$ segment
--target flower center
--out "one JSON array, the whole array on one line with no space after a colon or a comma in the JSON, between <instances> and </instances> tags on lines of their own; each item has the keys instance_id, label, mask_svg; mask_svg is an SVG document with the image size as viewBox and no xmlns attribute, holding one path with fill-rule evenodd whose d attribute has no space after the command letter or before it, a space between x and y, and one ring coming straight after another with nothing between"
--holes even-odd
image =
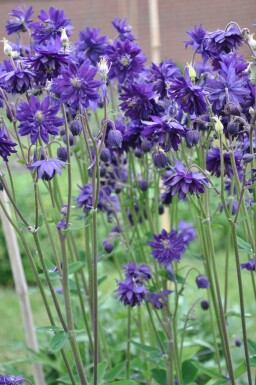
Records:
<instances>
[{"instance_id":1,"label":"flower center","mask_svg":"<svg viewBox=\"0 0 256 385\"><path fill-rule=\"evenodd\" d=\"M170 243L168 239L165 239L161 240L161 242L165 249L171 248L170 247Z\"/></svg>"},{"instance_id":2,"label":"flower center","mask_svg":"<svg viewBox=\"0 0 256 385\"><path fill-rule=\"evenodd\" d=\"M77 77L73 77L71 80L71 84L76 88L80 88L81 86L81 80Z\"/></svg>"},{"instance_id":3,"label":"flower center","mask_svg":"<svg viewBox=\"0 0 256 385\"><path fill-rule=\"evenodd\" d=\"M43 112L41 111L37 111L35 115L35 119L39 122L43 122L42 121L44 117Z\"/></svg>"},{"instance_id":4,"label":"flower center","mask_svg":"<svg viewBox=\"0 0 256 385\"><path fill-rule=\"evenodd\" d=\"M122 57L120 60L120 62L124 67L125 65L125 67L129 65L130 61L130 57L124 56L126 57Z\"/></svg>"}]
</instances>

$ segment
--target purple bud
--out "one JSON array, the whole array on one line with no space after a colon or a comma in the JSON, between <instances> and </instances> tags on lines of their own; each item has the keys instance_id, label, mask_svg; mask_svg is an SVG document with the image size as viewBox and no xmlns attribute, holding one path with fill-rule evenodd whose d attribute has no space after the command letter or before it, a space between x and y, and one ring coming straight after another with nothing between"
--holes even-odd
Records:
<instances>
[{"instance_id":1,"label":"purple bud","mask_svg":"<svg viewBox=\"0 0 256 385\"><path fill-rule=\"evenodd\" d=\"M70 130L74 137L75 136L79 136L82 131L82 123L78 120L74 120L70 122Z\"/></svg>"},{"instance_id":2,"label":"purple bud","mask_svg":"<svg viewBox=\"0 0 256 385\"><path fill-rule=\"evenodd\" d=\"M102 242L102 244L104 249L106 253L111 253L113 251L113 247L114 247L112 242L110 240L106 239Z\"/></svg>"},{"instance_id":3,"label":"purple bud","mask_svg":"<svg viewBox=\"0 0 256 385\"><path fill-rule=\"evenodd\" d=\"M148 183L144 180L140 180L138 181L138 185L140 189L140 190L144 192L147 191L148 187Z\"/></svg>"},{"instance_id":4,"label":"purple bud","mask_svg":"<svg viewBox=\"0 0 256 385\"><path fill-rule=\"evenodd\" d=\"M104 167L100 167L100 177L104 177L106 174L106 168Z\"/></svg>"},{"instance_id":5,"label":"purple bud","mask_svg":"<svg viewBox=\"0 0 256 385\"><path fill-rule=\"evenodd\" d=\"M243 162L247 164L248 163L252 162L254 160L255 156L255 154L244 154L242 158Z\"/></svg>"},{"instance_id":6,"label":"purple bud","mask_svg":"<svg viewBox=\"0 0 256 385\"><path fill-rule=\"evenodd\" d=\"M67 148L65 147L60 147L62 146L58 147L57 151L57 155L58 159L59 159L64 162L66 162L68 157L67 150Z\"/></svg>"},{"instance_id":7,"label":"purple bud","mask_svg":"<svg viewBox=\"0 0 256 385\"><path fill-rule=\"evenodd\" d=\"M200 303L202 309L204 310L208 310L209 306L209 302L206 300L202 300Z\"/></svg>"},{"instance_id":8,"label":"purple bud","mask_svg":"<svg viewBox=\"0 0 256 385\"><path fill-rule=\"evenodd\" d=\"M239 123L237 123L233 121L232 121L228 123L227 128L227 132L231 135L236 135L239 131L240 127Z\"/></svg>"},{"instance_id":9,"label":"purple bud","mask_svg":"<svg viewBox=\"0 0 256 385\"><path fill-rule=\"evenodd\" d=\"M209 287L210 285L210 284L206 275L203 275L201 274L196 277L196 283L198 288L200 289L204 289Z\"/></svg>"},{"instance_id":10,"label":"purple bud","mask_svg":"<svg viewBox=\"0 0 256 385\"><path fill-rule=\"evenodd\" d=\"M119 130L113 129L109 131L108 136L108 143L111 148L121 148L122 146L123 138L122 134Z\"/></svg>"},{"instance_id":11,"label":"purple bud","mask_svg":"<svg viewBox=\"0 0 256 385\"><path fill-rule=\"evenodd\" d=\"M111 228L111 233L121 233L121 231L120 227L116 225L117 226L113 226L112 230Z\"/></svg>"},{"instance_id":12,"label":"purple bud","mask_svg":"<svg viewBox=\"0 0 256 385\"><path fill-rule=\"evenodd\" d=\"M141 144L141 150L145 153L151 152L150 151L152 147L152 145L150 141L146 139L142 141Z\"/></svg>"},{"instance_id":13,"label":"purple bud","mask_svg":"<svg viewBox=\"0 0 256 385\"><path fill-rule=\"evenodd\" d=\"M74 145L74 138L72 134L70 132L69 137L69 145L72 146ZM62 139L65 144L67 143L66 135L63 135Z\"/></svg>"},{"instance_id":14,"label":"purple bud","mask_svg":"<svg viewBox=\"0 0 256 385\"><path fill-rule=\"evenodd\" d=\"M100 155L100 160L106 163L107 162L109 162L111 157L111 153L110 153L109 149L105 148L103 148Z\"/></svg>"},{"instance_id":15,"label":"purple bud","mask_svg":"<svg viewBox=\"0 0 256 385\"><path fill-rule=\"evenodd\" d=\"M240 347L242 345L242 341L239 339L235 339L235 345L236 347Z\"/></svg>"},{"instance_id":16,"label":"purple bud","mask_svg":"<svg viewBox=\"0 0 256 385\"><path fill-rule=\"evenodd\" d=\"M230 114L238 116L242 115L241 114L241 107L238 105L236 105L232 103L226 105L224 111L227 115Z\"/></svg>"},{"instance_id":17,"label":"purple bud","mask_svg":"<svg viewBox=\"0 0 256 385\"><path fill-rule=\"evenodd\" d=\"M162 152L158 152L153 154L153 159L154 165L158 168L164 168L168 163L168 157Z\"/></svg>"},{"instance_id":18,"label":"purple bud","mask_svg":"<svg viewBox=\"0 0 256 385\"><path fill-rule=\"evenodd\" d=\"M158 207L158 211L159 215L162 215L164 212L164 207L165 206L161 205Z\"/></svg>"},{"instance_id":19,"label":"purple bud","mask_svg":"<svg viewBox=\"0 0 256 385\"><path fill-rule=\"evenodd\" d=\"M133 154L134 152L135 157L140 158L138 159L142 158L143 153L142 152L139 148L135 148Z\"/></svg>"},{"instance_id":20,"label":"purple bud","mask_svg":"<svg viewBox=\"0 0 256 385\"><path fill-rule=\"evenodd\" d=\"M199 132L196 130L190 130L186 132L185 137L186 142L189 148L198 144L200 136Z\"/></svg>"}]
</instances>

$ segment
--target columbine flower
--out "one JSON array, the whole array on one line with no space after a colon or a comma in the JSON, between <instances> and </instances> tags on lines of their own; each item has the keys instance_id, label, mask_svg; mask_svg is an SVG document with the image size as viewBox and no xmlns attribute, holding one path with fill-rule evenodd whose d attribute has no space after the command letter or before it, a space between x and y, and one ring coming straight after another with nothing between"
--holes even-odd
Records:
<instances>
[{"instance_id":1,"label":"columbine flower","mask_svg":"<svg viewBox=\"0 0 256 385\"><path fill-rule=\"evenodd\" d=\"M49 15L46 11L42 10L41 11L38 17L42 22L33 22L29 24L29 28L33 30L32 34L32 38L39 44L43 43L51 38L56 38L57 36L61 36L61 32L62 28L66 28L66 32L69 37L71 34L71 28L70 19L67 19L63 10L60 10L50 6Z\"/></svg>"},{"instance_id":2,"label":"columbine flower","mask_svg":"<svg viewBox=\"0 0 256 385\"><path fill-rule=\"evenodd\" d=\"M50 159L46 159L40 160L35 162L29 166L28 165L28 169L32 170L36 169L38 178L49 181L53 178L57 171L58 174L62 174L61 167L65 167L66 163L60 160L53 158L48 158Z\"/></svg>"},{"instance_id":3,"label":"columbine flower","mask_svg":"<svg viewBox=\"0 0 256 385\"><path fill-rule=\"evenodd\" d=\"M133 81L139 74L143 70L146 59L139 46L130 42L129 40L121 41L116 40L113 44L108 46L107 51L107 56L108 60L112 63L109 73L109 79L118 78L119 82L122 83L126 80Z\"/></svg>"},{"instance_id":4,"label":"columbine flower","mask_svg":"<svg viewBox=\"0 0 256 385\"><path fill-rule=\"evenodd\" d=\"M26 63L35 73L35 81L40 84L45 85L47 80L58 77L62 68L67 67L68 63L68 55L63 52L61 44L59 40L51 38L47 43L47 45L38 45L34 48L35 54L26 59Z\"/></svg>"},{"instance_id":5,"label":"columbine flower","mask_svg":"<svg viewBox=\"0 0 256 385\"><path fill-rule=\"evenodd\" d=\"M170 86L170 83L173 79L182 77L181 76L180 71L176 64L174 63L170 60L165 60L167 61L162 62L158 65L152 63L151 74L149 81L153 86L153 91L155 91L160 97L160 99L165 99L168 95L168 90Z\"/></svg>"},{"instance_id":6,"label":"columbine flower","mask_svg":"<svg viewBox=\"0 0 256 385\"><path fill-rule=\"evenodd\" d=\"M55 100L53 104L50 97L45 97L41 104L38 100L34 95L31 95L29 103L20 103L17 107L16 119L20 121L19 129L21 130L19 132L22 136L30 134L30 138L33 145L36 142L39 136L41 137L43 141L47 144L49 141L49 134L56 135L58 134L58 129L63 123L63 118L58 117L56 116L58 112L59 108L59 104Z\"/></svg>"},{"instance_id":7,"label":"columbine flower","mask_svg":"<svg viewBox=\"0 0 256 385\"><path fill-rule=\"evenodd\" d=\"M185 112L192 114L201 115L205 113L207 109L207 105L205 99L206 92L198 85L193 85L188 75L186 77L182 77L179 79L175 79L171 81L169 90L169 94L180 106Z\"/></svg>"},{"instance_id":8,"label":"columbine flower","mask_svg":"<svg viewBox=\"0 0 256 385\"><path fill-rule=\"evenodd\" d=\"M125 278L127 279L134 280L137 282L143 282L143 280L147 281L148 280L151 278L151 273L149 268L146 264L142 264L138 266L132 261L122 267L125 271Z\"/></svg>"},{"instance_id":9,"label":"columbine flower","mask_svg":"<svg viewBox=\"0 0 256 385\"><path fill-rule=\"evenodd\" d=\"M178 146L181 142L181 137L185 135L185 130L183 126L178 122L173 119L165 120L156 116L151 116L152 122L148 121L141 122L146 126L141 134L145 137L149 139L156 138L159 144L165 151L169 151L171 147L176 151L178 150Z\"/></svg>"},{"instance_id":10,"label":"columbine flower","mask_svg":"<svg viewBox=\"0 0 256 385\"><path fill-rule=\"evenodd\" d=\"M148 295L146 297L146 301L151 303L155 309L162 309L165 305L166 304L168 295L172 293L172 291L170 290L164 290L157 293L148 293Z\"/></svg>"},{"instance_id":11,"label":"columbine flower","mask_svg":"<svg viewBox=\"0 0 256 385\"><path fill-rule=\"evenodd\" d=\"M10 17L5 28L8 34L9 35L15 33L25 32L27 31L27 27L31 22L30 17L32 16L33 12L32 5L28 8L24 7L24 11L21 6L17 8L19 9L13 9L9 14Z\"/></svg>"},{"instance_id":12,"label":"columbine flower","mask_svg":"<svg viewBox=\"0 0 256 385\"><path fill-rule=\"evenodd\" d=\"M186 49L190 44L195 52L196 50L197 52L197 53L201 54L206 58L208 57L207 52L206 54L205 49L206 43L204 39L206 33L206 29L205 31L200 23L199 27L194 26L194 31L189 31L185 32L193 39L184 41L182 42L186 43Z\"/></svg>"},{"instance_id":13,"label":"columbine flower","mask_svg":"<svg viewBox=\"0 0 256 385\"><path fill-rule=\"evenodd\" d=\"M255 259L253 258L251 259L246 263L240 264L241 268L244 269L248 270L249 271L254 271L256 270L255 265Z\"/></svg>"},{"instance_id":14,"label":"columbine flower","mask_svg":"<svg viewBox=\"0 0 256 385\"><path fill-rule=\"evenodd\" d=\"M221 172L221 164L220 149L218 148L212 148L207 154L206 162L206 166L207 170L211 172L211 175L215 175L220 178ZM233 171L231 161L230 154L226 153L223 155L224 161L224 175L228 175L226 176L231 177L233 176ZM234 154L236 166L239 172L241 169L241 165L242 153L238 152L235 152Z\"/></svg>"},{"instance_id":15,"label":"columbine flower","mask_svg":"<svg viewBox=\"0 0 256 385\"><path fill-rule=\"evenodd\" d=\"M118 288L116 290L116 296L120 301L124 303L124 305L129 305L133 307L135 306L139 306L145 298L146 292L147 294L147 289L141 285L136 285L136 283L132 280L128 280L124 281L117 281Z\"/></svg>"},{"instance_id":16,"label":"columbine flower","mask_svg":"<svg viewBox=\"0 0 256 385\"><path fill-rule=\"evenodd\" d=\"M152 90L151 85L141 84L133 82L135 83L130 83L122 89L125 91L121 94L120 98L123 102L120 105L121 109L125 112L125 116L129 117L133 120L139 121L147 119L151 115L156 115L162 110L160 106L157 105L154 99L155 94Z\"/></svg>"},{"instance_id":17,"label":"columbine flower","mask_svg":"<svg viewBox=\"0 0 256 385\"><path fill-rule=\"evenodd\" d=\"M67 69L62 69L61 73L61 77L55 80L53 84L53 91L60 95L61 102L65 102L69 104L71 108L75 109L79 107L79 106L88 108L90 101L97 101L99 98L98 92L98 88L101 84L101 82L93 79L97 72L97 69L90 66L89 61L85 61L81 67L71 62L70 61Z\"/></svg>"},{"instance_id":18,"label":"columbine flower","mask_svg":"<svg viewBox=\"0 0 256 385\"><path fill-rule=\"evenodd\" d=\"M5 374L5 375L0 374L0 385L22 385L24 382L22 378L22 376L17 376Z\"/></svg>"},{"instance_id":19,"label":"columbine flower","mask_svg":"<svg viewBox=\"0 0 256 385\"><path fill-rule=\"evenodd\" d=\"M193 223L191 222L180 221L178 225L178 228L183 237L184 244L187 246L191 243L190 242L196 239L196 231L193 226Z\"/></svg>"},{"instance_id":20,"label":"columbine flower","mask_svg":"<svg viewBox=\"0 0 256 385\"><path fill-rule=\"evenodd\" d=\"M173 261L179 262L181 258L181 254L185 252L185 246L182 234L179 234L177 231L173 230L168 234L166 230L162 230L160 234L154 236L154 241L148 243L152 248L152 256L156 259L159 264L163 264L166 268L167 267L172 264Z\"/></svg>"},{"instance_id":21,"label":"columbine flower","mask_svg":"<svg viewBox=\"0 0 256 385\"><path fill-rule=\"evenodd\" d=\"M204 193L205 185L209 184L206 178L203 174L193 171L187 171L185 166L179 161L177 161L172 174L164 177L164 184L166 187L166 195L171 197L172 196L178 194L179 199L185 199L188 193L192 195L195 194Z\"/></svg>"},{"instance_id":22,"label":"columbine flower","mask_svg":"<svg viewBox=\"0 0 256 385\"><path fill-rule=\"evenodd\" d=\"M76 43L78 52L83 52L85 56L85 57L89 58L92 63L92 64L96 65L99 60L101 56L105 55L105 53L107 45L107 37L105 36L99 36L99 29L90 29L88 26L87 28L79 33L79 38L80 40Z\"/></svg>"},{"instance_id":23,"label":"columbine flower","mask_svg":"<svg viewBox=\"0 0 256 385\"><path fill-rule=\"evenodd\" d=\"M8 71L3 71L1 75L0 76L0 84L3 89L8 92L14 94L22 94L26 92L31 88L33 79L35 75L35 74L27 69L12 69Z\"/></svg>"},{"instance_id":24,"label":"columbine flower","mask_svg":"<svg viewBox=\"0 0 256 385\"><path fill-rule=\"evenodd\" d=\"M241 34L237 28L232 26L230 27L229 27L227 31L221 30L217 30L213 32L207 32L204 37L204 41L205 40L207 45L206 47L209 52L212 56L216 56L216 52L219 53L223 52L228 53L234 49L235 49L242 45L243 40Z\"/></svg>"},{"instance_id":25,"label":"columbine flower","mask_svg":"<svg viewBox=\"0 0 256 385\"><path fill-rule=\"evenodd\" d=\"M135 37L132 32L132 28L129 24L128 26L126 19L121 19L115 18L112 22L112 24L118 32L119 34L118 38L122 41L126 40L133 41L135 40Z\"/></svg>"},{"instance_id":26,"label":"columbine flower","mask_svg":"<svg viewBox=\"0 0 256 385\"><path fill-rule=\"evenodd\" d=\"M210 284L206 275L203 275L201 274L196 277L196 283L198 288L201 289L207 288L211 285Z\"/></svg>"},{"instance_id":27,"label":"columbine flower","mask_svg":"<svg viewBox=\"0 0 256 385\"><path fill-rule=\"evenodd\" d=\"M3 128L0 128L0 155L3 159L4 161L8 162L8 157L9 155L10 157L11 153L16 153L17 151L12 147L15 147L17 144L11 141L7 136Z\"/></svg>"}]
</instances>

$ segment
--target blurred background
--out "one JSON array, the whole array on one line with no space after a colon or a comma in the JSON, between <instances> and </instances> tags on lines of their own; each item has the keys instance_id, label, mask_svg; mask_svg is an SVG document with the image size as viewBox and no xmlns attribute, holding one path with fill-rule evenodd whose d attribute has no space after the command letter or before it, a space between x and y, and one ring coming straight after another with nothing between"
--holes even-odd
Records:
<instances>
[{"instance_id":1,"label":"blurred background","mask_svg":"<svg viewBox=\"0 0 256 385\"><path fill-rule=\"evenodd\" d=\"M192 54L191 49L188 53L184 48L182 41L187 39L186 31L194 29L194 25L202 24L204 28L210 31L218 29L224 29L228 22L235 21L242 27L247 27L253 32L256 28L251 26L256 22L256 0L158 0L159 27L160 37L160 51L161 59L171 58L178 64L183 65L190 61ZM111 24L114 17L125 18L133 28L134 33L147 57L151 58L150 41L150 30L149 13L150 5L154 0L36 0L27 1L11 0L0 0L1 11L0 26L0 37L6 36L5 27L6 18L9 12L18 5L33 5L34 11L33 19L35 19L41 9L49 10L50 5L64 10L67 17L71 18L72 23L74 27L73 32L72 40L77 41L79 30L84 29L88 26L91 28L100 28L101 34L107 35L111 38L115 38L115 31Z\"/></svg>"}]
</instances>

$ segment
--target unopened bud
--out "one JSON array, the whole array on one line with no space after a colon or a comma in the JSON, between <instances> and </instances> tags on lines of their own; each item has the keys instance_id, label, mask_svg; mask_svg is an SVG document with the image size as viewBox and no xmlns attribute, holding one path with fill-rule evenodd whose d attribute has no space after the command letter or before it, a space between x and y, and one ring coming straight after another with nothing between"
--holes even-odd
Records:
<instances>
[{"instance_id":1,"label":"unopened bud","mask_svg":"<svg viewBox=\"0 0 256 385\"><path fill-rule=\"evenodd\" d=\"M101 55L100 60L97 64L98 71L100 74L103 80L106 81L107 79L107 75L109 71L111 66L108 66L108 64L107 60L103 55L102 57Z\"/></svg>"},{"instance_id":2,"label":"unopened bud","mask_svg":"<svg viewBox=\"0 0 256 385\"><path fill-rule=\"evenodd\" d=\"M69 39L66 32L66 28L64 27L65 28L61 28L61 35L60 40L62 44L63 47L67 47L68 43L69 43Z\"/></svg>"},{"instance_id":3,"label":"unopened bud","mask_svg":"<svg viewBox=\"0 0 256 385\"><path fill-rule=\"evenodd\" d=\"M187 67L190 79L192 80L190 81L195 81L196 77L196 72L193 66L191 65L193 64L187 64Z\"/></svg>"},{"instance_id":4,"label":"unopened bud","mask_svg":"<svg viewBox=\"0 0 256 385\"><path fill-rule=\"evenodd\" d=\"M12 54L12 48L8 40L4 38L3 38L1 42L3 42L4 46L3 50L5 55L11 56Z\"/></svg>"},{"instance_id":5,"label":"unopened bud","mask_svg":"<svg viewBox=\"0 0 256 385\"><path fill-rule=\"evenodd\" d=\"M219 135L223 134L223 129L224 129L223 125L221 121L221 117L215 116L211 119L213 119L215 123L214 126L216 133Z\"/></svg>"}]
</instances>

